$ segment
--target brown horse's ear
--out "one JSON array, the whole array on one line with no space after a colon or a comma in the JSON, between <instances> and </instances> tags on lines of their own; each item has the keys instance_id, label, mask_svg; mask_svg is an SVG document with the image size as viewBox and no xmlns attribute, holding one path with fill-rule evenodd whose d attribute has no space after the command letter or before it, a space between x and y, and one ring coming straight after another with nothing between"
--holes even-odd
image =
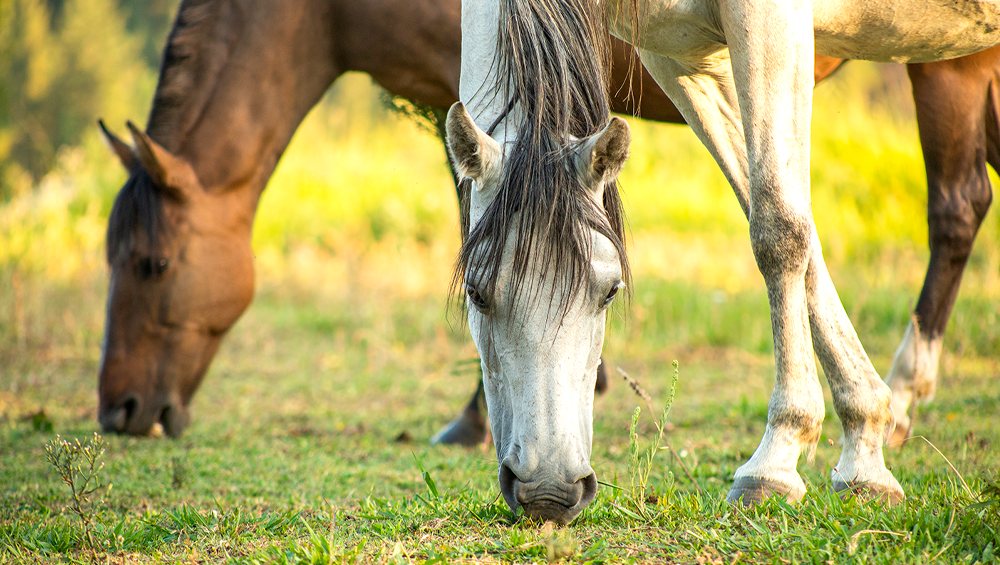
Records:
<instances>
[{"instance_id":1,"label":"brown horse's ear","mask_svg":"<svg viewBox=\"0 0 1000 565\"><path fill-rule=\"evenodd\" d=\"M127 124L135 144L135 154L141 164L153 179L156 186L164 194L180 202L187 201L186 196L180 187L174 186L170 183L170 176L168 172L171 168L179 165L177 158L164 148L154 141L145 133L138 129L130 120Z\"/></svg>"},{"instance_id":2,"label":"brown horse's ear","mask_svg":"<svg viewBox=\"0 0 1000 565\"><path fill-rule=\"evenodd\" d=\"M134 171L138 164L136 157L131 147L115 135L109 130L100 118L98 123L104 138L117 155L121 163L130 173Z\"/></svg>"}]
</instances>

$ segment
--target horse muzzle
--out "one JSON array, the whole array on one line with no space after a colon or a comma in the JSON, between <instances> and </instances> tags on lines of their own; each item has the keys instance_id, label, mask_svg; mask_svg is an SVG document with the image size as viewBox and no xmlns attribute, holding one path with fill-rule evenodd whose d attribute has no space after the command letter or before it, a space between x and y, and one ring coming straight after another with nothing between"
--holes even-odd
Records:
<instances>
[{"instance_id":1,"label":"horse muzzle","mask_svg":"<svg viewBox=\"0 0 1000 565\"><path fill-rule=\"evenodd\" d=\"M102 405L99 411L98 420L104 432L132 435L151 435L156 424L160 424L166 434L171 437L179 437L189 422L187 408L175 402L152 402L145 403L136 395L130 393L113 405Z\"/></svg>"},{"instance_id":2,"label":"horse muzzle","mask_svg":"<svg viewBox=\"0 0 1000 565\"><path fill-rule=\"evenodd\" d=\"M532 481L522 481L507 464L503 464L500 470L500 487L505 500L512 511L522 507L526 516L533 521L542 522L550 521L560 525L568 525L595 498L597 485L596 474L588 468L588 474L572 482L555 479L544 479Z\"/></svg>"}]
</instances>

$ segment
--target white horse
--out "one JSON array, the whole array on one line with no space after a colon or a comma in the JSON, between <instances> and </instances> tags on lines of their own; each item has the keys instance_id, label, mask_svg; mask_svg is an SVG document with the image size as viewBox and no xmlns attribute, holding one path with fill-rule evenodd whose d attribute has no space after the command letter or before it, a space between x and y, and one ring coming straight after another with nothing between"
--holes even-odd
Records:
<instances>
[{"instance_id":1,"label":"white horse","mask_svg":"<svg viewBox=\"0 0 1000 565\"><path fill-rule=\"evenodd\" d=\"M605 308L627 277L615 178L627 153L628 133L623 122L608 119L603 89L603 27L637 47L641 60L717 160L747 215L752 248L768 290L775 350L776 376L764 435L752 458L737 470L728 500L751 505L772 494L801 499L806 487L795 469L801 452L813 453L825 411L814 356L822 362L844 430L843 450L832 477L835 489L896 502L905 494L885 465L881 447L893 425L889 391L869 361L826 270L811 211L809 169L813 53L856 59L918 63L960 56L1000 43L1000 4L971 0L833 0L812 5L809 0L463 0L461 100L448 117L449 147L460 172L473 180L470 235L459 262L468 292L470 329L481 355L503 494L512 511L521 505L534 518L569 523L594 496L596 479L590 466L593 376L603 339Z\"/></svg>"}]
</instances>

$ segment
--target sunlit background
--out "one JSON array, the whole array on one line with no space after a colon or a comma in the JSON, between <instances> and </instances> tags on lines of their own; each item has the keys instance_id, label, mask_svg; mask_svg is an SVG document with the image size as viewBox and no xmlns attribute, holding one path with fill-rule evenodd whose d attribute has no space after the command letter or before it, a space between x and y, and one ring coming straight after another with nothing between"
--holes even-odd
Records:
<instances>
[{"instance_id":1,"label":"sunlit background","mask_svg":"<svg viewBox=\"0 0 1000 565\"><path fill-rule=\"evenodd\" d=\"M23 391L33 388L44 397L45 384L57 374L73 374L81 395L90 394L99 356L107 278L103 249L107 215L126 174L97 134L96 119L100 117L121 133L127 118L143 124L152 97L160 51L176 5L175 0L7 0L0 9L0 414L30 409ZM302 124L263 196L253 232L259 302L308 308L320 312L356 312L359 319L390 319L398 305L420 303L432 324L462 331L460 316L445 314L450 273L459 242L456 198L441 142L426 125L386 109L384 93L364 74L343 76ZM853 62L816 88L813 124L813 207L828 263L849 311L880 370L884 371L914 304L928 259L924 173L908 84L903 67ZM632 153L621 179L631 236L628 242L635 274L632 303L614 314L607 347L611 355L626 355L635 344L672 351L705 346L738 347L765 354L771 346L763 286L748 246L746 222L722 175L687 127L632 120ZM945 350L987 356L997 353L1000 337L995 301L1000 293L1000 243L995 212L988 214L967 271ZM242 325L275 323L269 315L255 317L253 306ZM383 337L388 348L399 340L394 332ZM389 323L364 330L375 335Z\"/></svg>"}]
</instances>

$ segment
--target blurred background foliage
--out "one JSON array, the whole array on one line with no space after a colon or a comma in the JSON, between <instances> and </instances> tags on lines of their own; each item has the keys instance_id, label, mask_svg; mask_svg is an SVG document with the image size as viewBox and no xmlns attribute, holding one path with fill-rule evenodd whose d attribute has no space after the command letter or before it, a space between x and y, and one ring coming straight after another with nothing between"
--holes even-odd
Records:
<instances>
[{"instance_id":1,"label":"blurred background foliage","mask_svg":"<svg viewBox=\"0 0 1000 565\"><path fill-rule=\"evenodd\" d=\"M155 87L160 55L178 0L0 0L0 366L33 357L38 361L74 357L92 370L99 355L107 277L102 251L108 212L126 175L97 134L96 119L100 117L121 133L126 119L143 124ZM451 266L459 243L455 194L440 141L424 127L385 109L384 93L365 75L350 74L340 79L300 127L262 198L254 229L259 297L330 310L367 304L384 311L416 296L430 301L437 319L443 319ZM927 259L926 184L908 83L903 67L853 62L816 88L813 124L813 200L815 217L831 271L860 334L874 356L888 358L898 342L923 279ZM609 334L610 349L631 343L736 346L764 352L771 346L764 287L748 245L746 221L720 171L688 128L631 120L634 144L621 180L631 232L630 251L636 275L634 301L611 321L622 328ZM995 213L989 213L970 262L947 348L992 356L1000 347L1000 323L994 303L1000 295L1000 241Z\"/></svg>"},{"instance_id":2,"label":"blurred background foliage","mask_svg":"<svg viewBox=\"0 0 1000 565\"><path fill-rule=\"evenodd\" d=\"M0 4L0 201L27 191L55 167L60 149L79 144L98 116L118 122L141 109L152 94L163 41L171 23L176 0L3 0Z\"/></svg>"}]
</instances>

